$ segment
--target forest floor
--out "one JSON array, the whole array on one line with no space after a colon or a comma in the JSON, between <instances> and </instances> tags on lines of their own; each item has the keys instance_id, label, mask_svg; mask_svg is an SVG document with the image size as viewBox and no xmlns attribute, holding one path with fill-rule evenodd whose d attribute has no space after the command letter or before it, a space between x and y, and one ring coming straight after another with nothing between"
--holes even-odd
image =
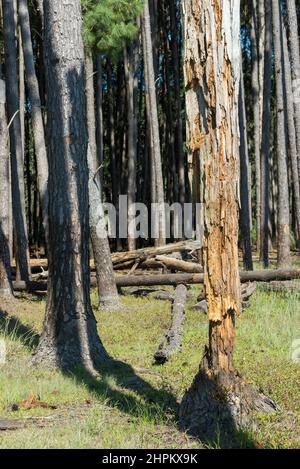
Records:
<instances>
[{"instance_id":1,"label":"forest floor","mask_svg":"<svg viewBox=\"0 0 300 469\"><path fill-rule=\"evenodd\" d=\"M215 441L201 442L178 431L176 423L179 402L185 390L190 384L198 368L204 346L207 340L207 316L190 308L196 301L190 301L186 316L183 347L169 362L161 366L153 365L153 355L170 320L170 302L152 299L123 296L124 312L96 312L97 299L95 290L92 294L100 335L109 354L118 361L117 365L102 368L99 379L79 370L69 374L29 366L30 356L36 345L41 330L45 306L45 297L34 295L18 295L13 302L0 305L0 338L5 340L7 351L7 362L0 365L0 448L218 448L223 446L221 437ZM292 361L292 342L300 339L300 295L296 293L287 294L262 291L258 288L249 305L237 321L237 344L235 356L236 368L251 382L267 394L280 405L282 411L272 416L257 416L258 426L247 434L238 434L228 445L232 447L282 448L300 448L300 365ZM200 287L194 286L189 292L196 298ZM11 422L11 430L1 430Z\"/></svg>"}]
</instances>

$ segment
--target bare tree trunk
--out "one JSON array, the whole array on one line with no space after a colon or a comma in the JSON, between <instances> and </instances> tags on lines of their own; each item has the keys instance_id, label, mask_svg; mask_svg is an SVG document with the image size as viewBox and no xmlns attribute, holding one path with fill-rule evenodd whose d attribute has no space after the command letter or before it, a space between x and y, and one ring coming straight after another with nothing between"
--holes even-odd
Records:
<instances>
[{"instance_id":1,"label":"bare tree trunk","mask_svg":"<svg viewBox=\"0 0 300 469\"><path fill-rule=\"evenodd\" d=\"M266 268L269 264L269 212L270 198L269 194L270 184L270 170L271 120L271 98L272 76L272 6L269 0L265 0L265 47L264 70L264 83L263 104L262 127L261 158L261 211L260 260Z\"/></svg>"},{"instance_id":2,"label":"bare tree trunk","mask_svg":"<svg viewBox=\"0 0 300 469\"><path fill-rule=\"evenodd\" d=\"M87 151L88 145L86 127L84 51L81 33L82 26L80 0L44 0L45 30L45 57L48 113L48 119L49 203L49 265L48 298L43 331L33 362L44 362L48 365L69 368L82 364L89 370L106 359L107 355L98 336L95 318L90 303L89 264L88 246L89 232L88 171L87 160Z\"/></svg>"},{"instance_id":3,"label":"bare tree trunk","mask_svg":"<svg viewBox=\"0 0 300 469\"><path fill-rule=\"evenodd\" d=\"M19 20L21 28L23 44L26 76L27 85L31 108L32 124L37 164L38 180L38 187L42 205L43 224L47 241L48 235L48 164L46 147L44 126L38 82L35 69L33 50L30 28L30 21L28 7L28 0L19 0Z\"/></svg>"},{"instance_id":4,"label":"bare tree trunk","mask_svg":"<svg viewBox=\"0 0 300 469\"><path fill-rule=\"evenodd\" d=\"M14 5L11 0L2 0L3 16L3 22L4 26L3 30L6 68L6 86L8 117L10 124L11 173L12 187L12 197L13 207L14 227L16 238L16 258L21 279L28 282L30 278L29 257L25 208L25 192L23 162L24 162L22 143L21 124L20 118L19 99L17 61L16 42L15 38L16 30Z\"/></svg>"},{"instance_id":5,"label":"bare tree trunk","mask_svg":"<svg viewBox=\"0 0 300 469\"><path fill-rule=\"evenodd\" d=\"M264 405L264 400L234 371L233 360L233 353L235 342L235 317L240 311L240 281L238 267L238 193L239 171L239 139L238 102L240 71L240 0L227 0L219 1L203 0L199 1L185 0L184 4L187 23L185 61L187 83L192 84L202 99L198 104L198 119L194 120L195 130L193 134L198 145L205 147L205 243L204 250L205 267L204 280L208 307L209 325L209 343L198 374L183 399L180 410L180 425L191 433L208 438L224 437L225 432L235 432L237 428L249 423L253 409Z\"/></svg>"},{"instance_id":6,"label":"bare tree trunk","mask_svg":"<svg viewBox=\"0 0 300 469\"><path fill-rule=\"evenodd\" d=\"M102 69L102 58L100 54L97 57L97 61L96 65L97 71L97 86L96 93L97 115L97 126L96 130L97 142L97 154L98 164L100 167L99 171L100 185L102 190L103 184L103 125L103 98L102 94L103 92Z\"/></svg>"},{"instance_id":7,"label":"bare tree trunk","mask_svg":"<svg viewBox=\"0 0 300 469\"><path fill-rule=\"evenodd\" d=\"M6 97L5 82L0 77L0 143L1 141L0 150L0 297L8 298L12 296L11 274L9 244L9 205L7 201L10 190L9 165L9 159L8 140L9 138L7 126L6 107L5 109Z\"/></svg>"},{"instance_id":8,"label":"bare tree trunk","mask_svg":"<svg viewBox=\"0 0 300 469\"><path fill-rule=\"evenodd\" d=\"M158 207L157 208L158 237L157 239L158 245L164 245L166 241L166 226L164 200L164 184L162 170L162 164L160 146L160 141L158 117L157 102L154 69L152 43L151 26L149 10L149 0L145 0L145 5L143 18L144 40L144 54L147 72L145 78L149 96L149 114L150 120L149 124L151 129L150 133L152 141L152 148L153 162L155 169L156 193Z\"/></svg>"},{"instance_id":9,"label":"bare tree trunk","mask_svg":"<svg viewBox=\"0 0 300 469\"><path fill-rule=\"evenodd\" d=\"M290 229L289 206L288 162L288 156L287 133L285 107L285 83L284 70L283 47L283 33L281 19L281 6L279 0L272 0L273 22L274 51L275 59L276 89L277 113L277 147L278 169L278 268L285 268L289 266L290 262Z\"/></svg>"}]
</instances>

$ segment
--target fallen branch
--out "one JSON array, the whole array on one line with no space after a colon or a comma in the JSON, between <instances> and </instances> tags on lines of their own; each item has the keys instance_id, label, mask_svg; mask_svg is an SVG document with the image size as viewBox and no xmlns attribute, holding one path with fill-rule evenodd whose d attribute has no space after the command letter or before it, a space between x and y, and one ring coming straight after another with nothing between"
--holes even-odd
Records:
<instances>
[{"instance_id":1,"label":"fallen branch","mask_svg":"<svg viewBox=\"0 0 300 469\"><path fill-rule=\"evenodd\" d=\"M170 257L163 255L157 255L156 257L155 255L155 260L169 268L179 271L189 273L203 273L203 269L200 264L185 261Z\"/></svg>"},{"instance_id":2,"label":"fallen branch","mask_svg":"<svg viewBox=\"0 0 300 469\"><path fill-rule=\"evenodd\" d=\"M154 355L155 361L160 364L165 363L170 357L173 354L181 347L183 331L184 313L186 303L187 295L187 289L185 285L180 284L176 287L174 295L174 302L172 308L172 323L170 328L163 339L157 351Z\"/></svg>"}]
</instances>

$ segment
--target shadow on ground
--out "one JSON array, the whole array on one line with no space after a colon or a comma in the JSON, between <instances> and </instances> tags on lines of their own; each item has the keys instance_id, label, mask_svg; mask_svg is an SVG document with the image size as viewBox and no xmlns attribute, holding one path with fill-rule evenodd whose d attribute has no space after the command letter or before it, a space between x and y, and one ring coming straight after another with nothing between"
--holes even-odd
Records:
<instances>
[{"instance_id":1,"label":"shadow on ground","mask_svg":"<svg viewBox=\"0 0 300 469\"><path fill-rule=\"evenodd\" d=\"M97 397L106 404L136 418L147 415L147 419L160 423L178 425L179 405L173 393L162 384L160 384L160 389L156 389L137 374L134 368L128 364L117 360L109 359L106 363L97 369L97 374L92 373L81 366L71 371L60 370L63 374L73 380L80 386L85 386L97 399ZM199 432L185 430L185 433L195 439L199 439L199 446L206 446L212 448L251 448L255 447L254 441L247 432L237 431L233 424L222 430L217 424L214 432L206 436L206 430L200 426ZM17 339L32 353L39 342L39 335L32 329L24 324L16 317L8 315L5 311L0 311L0 331ZM112 381L117 388L111 386Z\"/></svg>"}]
</instances>

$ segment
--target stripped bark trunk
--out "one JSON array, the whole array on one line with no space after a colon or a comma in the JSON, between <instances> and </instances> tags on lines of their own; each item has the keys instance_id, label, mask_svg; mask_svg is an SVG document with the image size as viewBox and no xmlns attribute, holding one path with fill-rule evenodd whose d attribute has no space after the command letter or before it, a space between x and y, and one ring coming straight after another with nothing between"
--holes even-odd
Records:
<instances>
[{"instance_id":1,"label":"stripped bark trunk","mask_svg":"<svg viewBox=\"0 0 300 469\"><path fill-rule=\"evenodd\" d=\"M96 321L90 303L89 257L88 252L89 224L87 151L88 145L86 127L84 51L81 33L82 25L80 0L44 0L45 30L45 56L48 116L49 206L49 268L48 297L43 330L37 349L33 358L34 363L45 363L49 366L67 368L82 365L91 370L108 357L97 333Z\"/></svg>"},{"instance_id":2,"label":"stripped bark trunk","mask_svg":"<svg viewBox=\"0 0 300 469\"><path fill-rule=\"evenodd\" d=\"M180 425L192 433L210 438L216 437L217 431L233 433L239 427L245 427L251 422L253 410L265 405L265 397L257 394L235 371L233 363L233 353L235 342L235 316L240 313L240 282L238 266L238 194L239 172L239 137L238 104L240 69L240 0L203 0L199 1L185 0L185 9L188 41L186 47L185 65L188 81L198 92L198 117L194 123L198 146L205 148L205 230L204 251L205 269L204 278L209 320L209 344L207 348L198 373L191 388L186 392L180 407ZM221 400L215 398L219 393Z\"/></svg>"}]
</instances>

